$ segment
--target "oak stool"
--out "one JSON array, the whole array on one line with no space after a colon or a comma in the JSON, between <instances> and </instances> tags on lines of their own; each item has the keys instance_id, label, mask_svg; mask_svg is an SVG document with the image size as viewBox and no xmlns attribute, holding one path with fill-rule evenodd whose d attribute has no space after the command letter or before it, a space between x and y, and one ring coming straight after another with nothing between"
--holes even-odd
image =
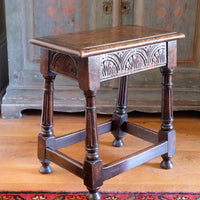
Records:
<instances>
[{"instance_id":1,"label":"oak stool","mask_svg":"<svg viewBox=\"0 0 200 200\"><path fill-rule=\"evenodd\" d=\"M98 190L105 180L109 179L121 173L159 156L162 156L161 168L168 169L173 167L171 159L175 152L175 131L172 124L173 119L172 92L172 74L176 66L177 58L177 39L184 38L184 34L137 26L120 26L122 27L109 28L92 31L55 35L32 39L30 42L41 47L41 64L40 68L45 81L44 88L43 106L41 127L41 131L38 138L38 157L42 165L40 169L40 173L50 173L52 169L49 164L53 162L66 169L83 179L86 186L89 191L87 195L87 200L97 200L101 199ZM127 99L128 75L156 68L160 68L162 75L162 94L161 117L162 123L160 131L158 133L138 125L129 122L126 111ZM54 81L57 73L77 80L80 88L84 93L86 101L85 113L86 129L56 138L53 132L53 103ZM119 147L123 146L122 138L127 133L153 143L150 147L130 155L108 164L103 165L98 152L99 146L98 135L110 132L116 137L112 146ZM96 122L97 117L96 112L96 95L101 82L112 79L120 77L116 109L111 120L98 126ZM85 140L86 155L83 163L78 162L69 156L58 151L58 149Z\"/></svg>"}]
</instances>

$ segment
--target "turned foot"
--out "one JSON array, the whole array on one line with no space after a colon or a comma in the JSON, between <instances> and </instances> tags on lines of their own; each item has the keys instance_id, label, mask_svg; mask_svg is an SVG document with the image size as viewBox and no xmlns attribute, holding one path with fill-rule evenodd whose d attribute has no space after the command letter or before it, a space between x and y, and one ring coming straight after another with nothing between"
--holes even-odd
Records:
<instances>
[{"instance_id":1,"label":"turned foot","mask_svg":"<svg viewBox=\"0 0 200 200\"><path fill-rule=\"evenodd\" d=\"M120 147L124 146L124 143L122 139L115 139L112 144L114 147Z\"/></svg>"},{"instance_id":2,"label":"turned foot","mask_svg":"<svg viewBox=\"0 0 200 200\"><path fill-rule=\"evenodd\" d=\"M45 163L43 164L42 165L39 169L39 172L43 174L48 174L52 172L52 168L49 164Z\"/></svg>"},{"instance_id":3,"label":"turned foot","mask_svg":"<svg viewBox=\"0 0 200 200\"><path fill-rule=\"evenodd\" d=\"M164 157L162 163L161 161L160 167L164 169L172 169L173 168L173 164L171 160L171 158L168 158Z\"/></svg>"},{"instance_id":4,"label":"turned foot","mask_svg":"<svg viewBox=\"0 0 200 200\"><path fill-rule=\"evenodd\" d=\"M96 192L89 192L86 197L87 197L87 200L101 200L101 196L99 192L95 191Z\"/></svg>"}]
</instances>

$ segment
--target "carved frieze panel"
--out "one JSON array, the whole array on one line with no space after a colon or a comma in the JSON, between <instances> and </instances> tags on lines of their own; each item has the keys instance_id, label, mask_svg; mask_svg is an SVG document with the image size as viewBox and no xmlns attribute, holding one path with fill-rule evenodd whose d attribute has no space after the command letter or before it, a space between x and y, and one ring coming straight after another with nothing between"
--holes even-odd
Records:
<instances>
[{"instance_id":1,"label":"carved frieze panel","mask_svg":"<svg viewBox=\"0 0 200 200\"><path fill-rule=\"evenodd\" d=\"M107 54L103 55L100 56L100 80L103 81L111 79L116 77L120 77L126 75L155 68L160 67L166 64L166 43L160 43L158 44L150 45L143 47L134 48L130 49Z\"/></svg>"},{"instance_id":2,"label":"carved frieze panel","mask_svg":"<svg viewBox=\"0 0 200 200\"><path fill-rule=\"evenodd\" d=\"M59 73L68 77L70 77L74 79L77 79L77 64L75 59L69 55L62 54L60 53L50 52L50 70L54 72Z\"/></svg>"}]
</instances>

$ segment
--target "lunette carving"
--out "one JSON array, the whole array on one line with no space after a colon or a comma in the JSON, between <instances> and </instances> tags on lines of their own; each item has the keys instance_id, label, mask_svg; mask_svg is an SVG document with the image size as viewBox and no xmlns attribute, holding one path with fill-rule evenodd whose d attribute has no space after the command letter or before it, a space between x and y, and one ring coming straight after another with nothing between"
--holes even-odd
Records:
<instances>
[{"instance_id":1,"label":"lunette carving","mask_svg":"<svg viewBox=\"0 0 200 200\"><path fill-rule=\"evenodd\" d=\"M113 78L122 76L146 70L163 66L166 64L166 43L160 43L158 44L150 45L143 47L134 48L130 49L107 54L101 55L100 61L101 65L100 76L101 81L108 80Z\"/></svg>"},{"instance_id":2,"label":"lunette carving","mask_svg":"<svg viewBox=\"0 0 200 200\"><path fill-rule=\"evenodd\" d=\"M65 75L74 79L77 79L77 65L76 61L72 56L60 53L54 52L50 52L50 70L54 72L59 73L63 75Z\"/></svg>"}]
</instances>

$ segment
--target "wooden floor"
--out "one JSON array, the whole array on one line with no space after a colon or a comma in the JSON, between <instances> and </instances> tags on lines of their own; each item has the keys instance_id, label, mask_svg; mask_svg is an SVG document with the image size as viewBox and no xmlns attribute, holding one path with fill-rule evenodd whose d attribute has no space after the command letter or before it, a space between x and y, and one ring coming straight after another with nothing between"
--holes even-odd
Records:
<instances>
[{"instance_id":1,"label":"wooden floor","mask_svg":"<svg viewBox=\"0 0 200 200\"><path fill-rule=\"evenodd\" d=\"M0 190L12 190L16 191L23 190L39 190L62 191L80 191L86 190L82 180L56 165L52 163L53 173L48 175L41 175L38 171L40 164L37 159L37 135L40 130L40 112L26 112L22 119L12 120L0 119ZM164 170L159 167L161 159L160 157L104 182L104 184L101 188L102 191L166 191L171 192L175 191L190 192L200 192L200 113L196 112L180 112L175 114L174 126L177 132L177 152L173 159L175 166L173 170ZM122 156L139 150L149 145L148 143L127 134L124 140L126 142L124 147L118 149L111 146L113 138L110 133L100 136L100 155L105 163L115 160ZM56 113L54 118L55 124L55 134L57 136L84 128L84 119L83 114L66 114ZM130 121L152 129L156 131L160 129L160 118L159 114L150 114L134 113L129 116ZM78 160L82 161L84 157L84 141L61 150ZM98 118L98 123L109 120L111 116L104 116L100 115Z\"/></svg>"}]
</instances>

